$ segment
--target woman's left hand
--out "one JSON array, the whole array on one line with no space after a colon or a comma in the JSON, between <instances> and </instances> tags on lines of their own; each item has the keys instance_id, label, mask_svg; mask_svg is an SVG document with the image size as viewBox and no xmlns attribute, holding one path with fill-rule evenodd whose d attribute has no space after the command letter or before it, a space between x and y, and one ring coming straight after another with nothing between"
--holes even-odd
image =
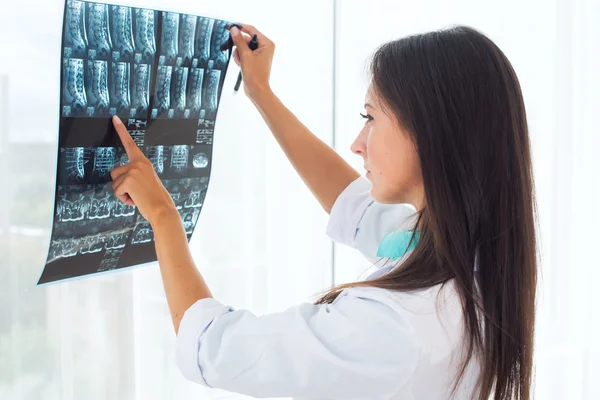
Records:
<instances>
[{"instance_id":1,"label":"woman's left hand","mask_svg":"<svg viewBox=\"0 0 600 400\"><path fill-rule=\"evenodd\" d=\"M118 199L127 205L136 206L141 214L151 225L156 221L156 217L162 213L176 211L175 205L170 195L158 177L151 163L139 148L129 134L125 126L116 115L113 119L113 123L128 156L130 163L113 169L110 174L113 180L112 186Z\"/></svg>"}]
</instances>

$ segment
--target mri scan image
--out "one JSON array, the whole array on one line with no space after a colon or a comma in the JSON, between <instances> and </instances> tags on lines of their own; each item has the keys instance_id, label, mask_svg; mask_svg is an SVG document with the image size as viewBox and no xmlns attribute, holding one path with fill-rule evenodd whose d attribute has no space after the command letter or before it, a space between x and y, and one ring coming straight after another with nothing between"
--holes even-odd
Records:
<instances>
[{"instance_id":1,"label":"mri scan image","mask_svg":"<svg viewBox=\"0 0 600 400\"><path fill-rule=\"evenodd\" d=\"M81 238L80 243L80 254L84 255L85 254L98 253L104 250L106 240L106 236L101 233L99 234L95 234L87 235Z\"/></svg>"},{"instance_id":2,"label":"mri scan image","mask_svg":"<svg viewBox=\"0 0 600 400\"><path fill-rule=\"evenodd\" d=\"M115 196L110 194L107 190L94 190L88 194L88 212L87 216L89 220L95 220L111 218L112 210L115 207L118 200Z\"/></svg>"},{"instance_id":3,"label":"mri scan image","mask_svg":"<svg viewBox=\"0 0 600 400\"><path fill-rule=\"evenodd\" d=\"M128 231L124 232L117 231L115 232L111 232L105 235L105 249L108 250L121 249L125 247L128 241L130 235Z\"/></svg>"},{"instance_id":4,"label":"mri scan image","mask_svg":"<svg viewBox=\"0 0 600 400\"><path fill-rule=\"evenodd\" d=\"M114 147L101 147L95 149L94 154L94 160L93 165L92 178L94 182L106 182L110 180L110 172L114 167L118 160L116 150L118 150Z\"/></svg>"},{"instance_id":5,"label":"mri scan image","mask_svg":"<svg viewBox=\"0 0 600 400\"><path fill-rule=\"evenodd\" d=\"M63 87L63 94L62 98L63 102L63 115L68 116L84 116L87 110L87 98L84 83L84 77L85 73L84 68L84 61L81 59L69 58L64 60Z\"/></svg>"},{"instance_id":6,"label":"mri scan image","mask_svg":"<svg viewBox=\"0 0 600 400\"><path fill-rule=\"evenodd\" d=\"M80 243L78 238L70 237L72 238L56 238L52 240L49 252L48 263L55 261L57 259L64 257L72 257L77 255L79 251Z\"/></svg>"},{"instance_id":7,"label":"mri scan image","mask_svg":"<svg viewBox=\"0 0 600 400\"><path fill-rule=\"evenodd\" d=\"M90 173L91 150L83 147L77 147L73 148L61 148L59 155L58 177L57 180L60 185L77 185L86 183Z\"/></svg>"},{"instance_id":8,"label":"mri scan image","mask_svg":"<svg viewBox=\"0 0 600 400\"><path fill-rule=\"evenodd\" d=\"M198 208L194 208L186 209L188 208L179 210L179 211L183 224L186 234L191 235L197 222L200 212Z\"/></svg>"},{"instance_id":9,"label":"mri scan image","mask_svg":"<svg viewBox=\"0 0 600 400\"><path fill-rule=\"evenodd\" d=\"M170 172L173 174L182 175L186 170L188 166L189 156L189 145L176 145L171 147L170 168Z\"/></svg>"},{"instance_id":10,"label":"mri scan image","mask_svg":"<svg viewBox=\"0 0 600 400\"><path fill-rule=\"evenodd\" d=\"M129 63L133 62L133 58L135 50L133 35L133 31L132 8L124 6L119 6L113 5L111 8L111 22L113 46L112 49L112 60L116 62L124 62Z\"/></svg>"},{"instance_id":11,"label":"mri scan image","mask_svg":"<svg viewBox=\"0 0 600 400\"><path fill-rule=\"evenodd\" d=\"M198 67L203 69L208 67L208 62L211 56L211 48L210 44L212 38L215 20L210 18L198 17L196 28L196 33L194 43L194 58L192 61L192 67Z\"/></svg>"},{"instance_id":12,"label":"mri scan image","mask_svg":"<svg viewBox=\"0 0 600 400\"><path fill-rule=\"evenodd\" d=\"M205 168L207 167L209 163L209 159L207 154L205 153L198 153L193 155L193 167L196 168Z\"/></svg>"},{"instance_id":13,"label":"mri scan image","mask_svg":"<svg viewBox=\"0 0 600 400\"><path fill-rule=\"evenodd\" d=\"M92 117L107 117L109 112L110 102L108 87L108 62L104 60L87 60L87 81L86 85L87 91L87 116Z\"/></svg>"},{"instance_id":14,"label":"mri scan image","mask_svg":"<svg viewBox=\"0 0 600 400\"><path fill-rule=\"evenodd\" d=\"M143 9L136 9L135 12L135 62L142 64L153 65L156 53L156 20L157 12L153 10Z\"/></svg>"},{"instance_id":15,"label":"mri scan image","mask_svg":"<svg viewBox=\"0 0 600 400\"><path fill-rule=\"evenodd\" d=\"M171 12L162 12L162 19L161 50L159 60L159 65L166 65L175 66L178 55L179 33L179 20L180 22L179 14Z\"/></svg>"},{"instance_id":16,"label":"mri scan image","mask_svg":"<svg viewBox=\"0 0 600 400\"><path fill-rule=\"evenodd\" d=\"M99 267L98 266L97 272L102 272L116 269L120 259L123 252L123 247L118 249L107 249L102 260Z\"/></svg>"},{"instance_id":17,"label":"mri scan image","mask_svg":"<svg viewBox=\"0 0 600 400\"><path fill-rule=\"evenodd\" d=\"M111 102L110 115L128 115L130 104L130 64L125 62L112 62L112 75L110 96Z\"/></svg>"},{"instance_id":18,"label":"mri scan image","mask_svg":"<svg viewBox=\"0 0 600 400\"><path fill-rule=\"evenodd\" d=\"M130 114L130 118L142 118L148 115L150 100L151 65L145 64L135 64L134 67L133 77L132 96L131 102L132 110Z\"/></svg>"},{"instance_id":19,"label":"mri scan image","mask_svg":"<svg viewBox=\"0 0 600 400\"><path fill-rule=\"evenodd\" d=\"M161 46L151 118L199 118L209 120L214 120L217 112L219 93L224 71L229 60L228 52L220 50L220 45L229 39L229 33L226 21L217 21L213 19L183 15L175 13L162 13L163 27L161 37Z\"/></svg>"},{"instance_id":20,"label":"mri scan image","mask_svg":"<svg viewBox=\"0 0 600 400\"><path fill-rule=\"evenodd\" d=\"M228 57L227 52L220 49L221 45L227 41L229 37L229 31L226 26L229 22L220 20L215 22L214 27L213 36L211 42L211 61L213 61L213 64L208 66L209 68L213 68L221 70L224 70L226 66L228 61Z\"/></svg>"},{"instance_id":21,"label":"mri scan image","mask_svg":"<svg viewBox=\"0 0 600 400\"><path fill-rule=\"evenodd\" d=\"M93 224L84 221L61 223L56 225L56 237L52 240L49 255L49 262L53 262L60 258L71 257L78 255L86 255L100 253L106 250L119 249L124 247L134 227L133 218L117 220L106 219Z\"/></svg>"},{"instance_id":22,"label":"mri scan image","mask_svg":"<svg viewBox=\"0 0 600 400\"><path fill-rule=\"evenodd\" d=\"M218 88L221 75L219 70L208 71L209 78L205 78L205 71L200 68L193 68L173 66L159 66L158 70L151 118L198 118L202 115L201 110L205 100L210 110L206 118L216 115ZM209 88L203 87L206 81Z\"/></svg>"},{"instance_id":23,"label":"mri scan image","mask_svg":"<svg viewBox=\"0 0 600 400\"><path fill-rule=\"evenodd\" d=\"M200 191L194 191L190 193L189 197L185 200L184 204L184 208L192 208L201 207L203 204L204 199L206 191L198 190Z\"/></svg>"},{"instance_id":24,"label":"mri scan image","mask_svg":"<svg viewBox=\"0 0 600 400\"><path fill-rule=\"evenodd\" d=\"M113 169L128 163L128 157L123 147L99 147L90 149L93 161L91 173L89 179L89 183L95 184L108 182L112 180L110 174Z\"/></svg>"},{"instance_id":25,"label":"mri scan image","mask_svg":"<svg viewBox=\"0 0 600 400\"><path fill-rule=\"evenodd\" d=\"M199 118L213 121L218 103L219 91L229 59L229 52L220 50L220 45L229 39L228 21L171 12L167 12L75 0L67 0L63 43L62 116L69 117L107 118L116 115L127 118ZM157 21L159 17L162 24L160 37L157 37ZM157 54L157 40L160 40L160 54ZM158 56L158 71L154 66Z\"/></svg>"},{"instance_id":26,"label":"mri scan image","mask_svg":"<svg viewBox=\"0 0 600 400\"><path fill-rule=\"evenodd\" d=\"M165 161L168 159L165 156L165 146L159 145L157 146L152 146L148 148L147 157L152 164L155 171L159 176L164 174L165 170Z\"/></svg>"},{"instance_id":27,"label":"mri scan image","mask_svg":"<svg viewBox=\"0 0 600 400\"><path fill-rule=\"evenodd\" d=\"M190 185L189 190L183 200L183 208L195 208L202 207L205 198L208 185L208 177L201 177L203 178L189 179Z\"/></svg>"},{"instance_id":28,"label":"mri scan image","mask_svg":"<svg viewBox=\"0 0 600 400\"><path fill-rule=\"evenodd\" d=\"M205 177L209 175L210 170L211 166L212 148L210 145L201 145L197 144L190 146L189 154L189 159L188 168L186 174L191 177Z\"/></svg>"},{"instance_id":29,"label":"mri scan image","mask_svg":"<svg viewBox=\"0 0 600 400\"><path fill-rule=\"evenodd\" d=\"M87 8L86 19L88 46L88 51L87 56L89 60L102 60L106 61L110 60L112 47L111 39L109 29L109 6L105 4L95 3L86 3Z\"/></svg>"},{"instance_id":30,"label":"mri scan image","mask_svg":"<svg viewBox=\"0 0 600 400\"><path fill-rule=\"evenodd\" d=\"M202 207L208 185L208 177L203 177L199 178L168 179L170 180L163 181L165 187L172 197L176 207L179 211L185 208L197 208Z\"/></svg>"},{"instance_id":31,"label":"mri scan image","mask_svg":"<svg viewBox=\"0 0 600 400\"><path fill-rule=\"evenodd\" d=\"M186 108L186 91L188 76L188 67L175 67L174 70L173 79L171 89L171 107L174 112L174 117L179 118L189 118L189 112Z\"/></svg>"},{"instance_id":32,"label":"mri scan image","mask_svg":"<svg viewBox=\"0 0 600 400\"><path fill-rule=\"evenodd\" d=\"M204 79L204 88L202 102L202 108L200 118L214 120L216 116L218 104L218 93L221 76L221 70L207 70Z\"/></svg>"},{"instance_id":33,"label":"mri scan image","mask_svg":"<svg viewBox=\"0 0 600 400\"><path fill-rule=\"evenodd\" d=\"M152 118L165 118L169 116L171 105L170 98L172 71L173 66L159 66L158 68L154 100L154 104L152 112Z\"/></svg>"},{"instance_id":34,"label":"mri scan image","mask_svg":"<svg viewBox=\"0 0 600 400\"><path fill-rule=\"evenodd\" d=\"M109 118L116 114L127 118L147 118L150 105L151 90L156 52L156 22L157 11L73 0L67 0L67 7L63 45L62 104L62 116L68 117Z\"/></svg>"},{"instance_id":35,"label":"mri scan image","mask_svg":"<svg viewBox=\"0 0 600 400\"><path fill-rule=\"evenodd\" d=\"M85 239L81 240L78 237L85 238L85 236L66 236L64 237L58 237L52 240L50 249L49 254L49 258L54 261L55 260L61 258L73 257L77 255L85 244Z\"/></svg>"},{"instance_id":36,"label":"mri scan image","mask_svg":"<svg viewBox=\"0 0 600 400\"><path fill-rule=\"evenodd\" d=\"M111 125L110 117L118 115L126 126L131 137L148 158L173 200L182 220L189 240L197 222L206 197L212 163L212 147L221 92L231 52L221 50L220 46L229 39L228 22L202 16L82 0L65 0L60 57L59 129L56 185L52 231L47 261L37 284L43 284L130 266L156 259L151 226L140 214L136 207L124 204L113 193L111 171L130 162Z\"/></svg>"},{"instance_id":37,"label":"mri scan image","mask_svg":"<svg viewBox=\"0 0 600 400\"><path fill-rule=\"evenodd\" d=\"M114 194L110 185L62 185L58 187L57 196L57 208L55 222L62 223L80 221L85 221L89 225L89 229L95 229L98 220L118 221L122 218L127 218L135 215L135 207L126 205L120 202Z\"/></svg>"},{"instance_id":38,"label":"mri scan image","mask_svg":"<svg viewBox=\"0 0 600 400\"><path fill-rule=\"evenodd\" d=\"M56 217L57 221L62 222L80 221L85 219L87 213L88 205L86 197L86 192L91 190L91 185L78 185L76 186L59 186L58 189L57 200Z\"/></svg>"},{"instance_id":39,"label":"mri scan image","mask_svg":"<svg viewBox=\"0 0 600 400\"><path fill-rule=\"evenodd\" d=\"M192 63L192 59L194 58L194 43L196 31L197 17L190 15L182 14L180 18L180 27L178 49L178 57L176 63L177 66L183 66L190 67Z\"/></svg>"},{"instance_id":40,"label":"mri scan image","mask_svg":"<svg viewBox=\"0 0 600 400\"><path fill-rule=\"evenodd\" d=\"M192 60L194 57L194 41L196 34L196 23L198 19L195 15L182 14L181 18L179 36L179 49L176 66L181 67L181 66L190 67L192 64Z\"/></svg>"},{"instance_id":41,"label":"mri scan image","mask_svg":"<svg viewBox=\"0 0 600 400\"><path fill-rule=\"evenodd\" d=\"M73 0L67 0L64 32L64 56L68 58L78 58L82 59L86 56L87 46L87 39L85 29L85 4L83 1Z\"/></svg>"},{"instance_id":42,"label":"mri scan image","mask_svg":"<svg viewBox=\"0 0 600 400\"><path fill-rule=\"evenodd\" d=\"M187 86L187 91L186 100L187 102L186 107L189 112L189 118L199 118L200 112L202 105L202 91L204 75L204 69L200 68L191 68L189 74Z\"/></svg>"},{"instance_id":43,"label":"mri scan image","mask_svg":"<svg viewBox=\"0 0 600 400\"><path fill-rule=\"evenodd\" d=\"M158 176L162 179L181 178L187 175L191 176L206 175L204 174L195 174L191 165L192 155L200 151L189 145L178 145L168 146L158 145L156 146L149 146L146 151L147 158L151 161L152 165Z\"/></svg>"}]
</instances>

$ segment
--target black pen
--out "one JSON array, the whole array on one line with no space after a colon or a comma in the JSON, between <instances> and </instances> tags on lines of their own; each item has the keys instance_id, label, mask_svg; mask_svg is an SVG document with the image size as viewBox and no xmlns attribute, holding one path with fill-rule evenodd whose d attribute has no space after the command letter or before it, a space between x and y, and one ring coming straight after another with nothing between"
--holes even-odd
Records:
<instances>
[{"instance_id":1,"label":"black pen","mask_svg":"<svg viewBox=\"0 0 600 400\"><path fill-rule=\"evenodd\" d=\"M257 36L255 33L252 38L248 45L251 50L253 51L257 49L258 47L258 43ZM240 70L234 89L236 91L238 91L241 84L242 78L242 73Z\"/></svg>"}]
</instances>

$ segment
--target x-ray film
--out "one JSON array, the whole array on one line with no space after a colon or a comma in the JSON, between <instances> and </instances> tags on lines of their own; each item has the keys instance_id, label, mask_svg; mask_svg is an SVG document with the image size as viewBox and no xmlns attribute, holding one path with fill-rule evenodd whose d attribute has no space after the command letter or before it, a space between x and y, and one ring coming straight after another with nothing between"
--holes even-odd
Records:
<instances>
[{"instance_id":1,"label":"x-ray film","mask_svg":"<svg viewBox=\"0 0 600 400\"><path fill-rule=\"evenodd\" d=\"M221 93L232 50L221 50L221 45L229 39L228 22L206 17L76 0L66 0L61 53L60 113L58 156L53 226L47 261L37 284L43 284L115 270L156 261L152 228L134 207L123 204L116 198L112 189L110 171L129 161L110 119L115 115L120 117L134 140L151 162L156 172L173 199L189 240L193 233L203 205L210 177L214 130Z\"/></svg>"}]
</instances>

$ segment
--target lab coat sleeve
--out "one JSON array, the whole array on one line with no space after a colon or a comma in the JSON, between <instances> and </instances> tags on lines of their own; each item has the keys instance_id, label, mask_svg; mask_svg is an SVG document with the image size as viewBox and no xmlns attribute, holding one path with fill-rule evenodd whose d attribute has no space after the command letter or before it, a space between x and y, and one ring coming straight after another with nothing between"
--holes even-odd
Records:
<instances>
[{"instance_id":1,"label":"lab coat sleeve","mask_svg":"<svg viewBox=\"0 0 600 400\"><path fill-rule=\"evenodd\" d=\"M333 205L327 227L327 235L336 242L347 245L360 251L370 262L375 263L378 259L377 252L381 239L387 234L401 229L406 230L413 229L416 223L417 214L415 208L408 204L384 204L375 202L370 193L372 183L367 179L361 176L347 186L338 197Z\"/></svg>"},{"instance_id":2,"label":"lab coat sleeve","mask_svg":"<svg viewBox=\"0 0 600 400\"><path fill-rule=\"evenodd\" d=\"M259 398L272 397L310 397L336 399L371 398L387 398L402 389L415 371L421 349L421 345L407 317L392 305L391 297L381 288L351 288L345 290L332 304L320 305L305 303L290 308L282 312L257 316L246 310L232 310L211 299L200 300L187 310L182 320L177 341L178 366L186 378L204 385Z\"/></svg>"}]
</instances>

